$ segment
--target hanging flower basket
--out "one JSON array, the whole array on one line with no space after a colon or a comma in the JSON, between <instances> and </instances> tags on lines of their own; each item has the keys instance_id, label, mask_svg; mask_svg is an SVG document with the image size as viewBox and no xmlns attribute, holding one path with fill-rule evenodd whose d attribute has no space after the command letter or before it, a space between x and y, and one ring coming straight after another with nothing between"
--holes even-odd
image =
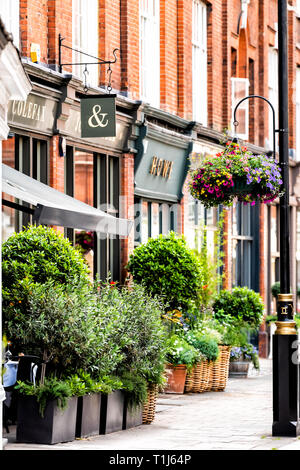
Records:
<instances>
[{"instance_id":1,"label":"hanging flower basket","mask_svg":"<svg viewBox=\"0 0 300 470\"><path fill-rule=\"evenodd\" d=\"M254 205L257 201L267 203L272 201L283 194L281 188L282 183L281 170L279 166L274 159L265 155L255 155L245 147L241 147L238 143L231 142L227 142L227 146L223 152L217 154L213 157L205 159L201 167L191 173L190 191L192 196L196 199L200 200L206 207L216 206L220 204L230 206L235 198L242 202Z\"/></svg>"}]
</instances>

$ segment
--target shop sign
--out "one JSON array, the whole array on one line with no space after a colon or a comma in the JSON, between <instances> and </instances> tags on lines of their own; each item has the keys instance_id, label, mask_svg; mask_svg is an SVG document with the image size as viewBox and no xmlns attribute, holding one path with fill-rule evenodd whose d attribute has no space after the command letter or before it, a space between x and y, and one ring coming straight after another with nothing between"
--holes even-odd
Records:
<instances>
[{"instance_id":1,"label":"shop sign","mask_svg":"<svg viewBox=\"0 0 300 470\"><path fill-rule=\"evenodd\" d=\"M162 159L157 157L158 156L153 156L153 157L150 169L150 174L152 175L161 176L164 178L169 179L171 176L172 171L174 162L173 161L165 160Z\"/></svg>"},{"instance_id":2,"label":"shop sign","mask_svg":"<svg viewBox=\"0 0 300 470\"><path fill-rule=\"evenodd\" d=\"M116 112L115 99L116 95L105 95L101 96L97 95L86 95L88 96L81 99L81 138L106 137L112 137L116 136Z\"/></svg>"},{"instance_id":3,"label":"shop sign","mask_svg":"<svg viewBox=\"0 0 300 470\"><path fill-rule=\"evenodd\" d=\"M57 103L53 100L46 99L37 95L30 94L26 101L12 100L9 105L8 114L8 122L10 126L23 127L45 132L52 133L53 125L55 117L56 107Z\"/></svg>"}]
</instances>

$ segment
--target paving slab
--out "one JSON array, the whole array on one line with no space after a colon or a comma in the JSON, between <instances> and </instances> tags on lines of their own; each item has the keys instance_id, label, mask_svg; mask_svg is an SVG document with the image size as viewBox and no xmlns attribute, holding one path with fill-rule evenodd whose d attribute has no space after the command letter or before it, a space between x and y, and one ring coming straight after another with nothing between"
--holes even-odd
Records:
<instances>
[{"instance_id":1,"label":"paving slab","mask_svg":"<svg viewBox=\"0 0 300 470\"><path fill-rule=\"evenodd\" d=\"M54 445L23 444L15 442L15 431L12 427L10 434L4 436L9 440L4 450L154 450L284 450L300 450L300 440L296 438L276 438L271 436L272 420L272 361L267 359L260 359L261 369L259 373L252 369L247 379L235 378L230 378L224 392L207 392L199 394L186 394L182 395L162 394L158 397L155 421L150 425L144 425L111 434L92 437Z\"/></svg>"}]
</instances>

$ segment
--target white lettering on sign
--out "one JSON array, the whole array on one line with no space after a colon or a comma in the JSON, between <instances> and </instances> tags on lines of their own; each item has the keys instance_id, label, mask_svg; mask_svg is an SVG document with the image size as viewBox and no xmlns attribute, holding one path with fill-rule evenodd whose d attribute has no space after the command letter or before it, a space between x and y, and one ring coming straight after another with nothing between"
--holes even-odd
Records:
<instances>
[{"instance_id":1,"label":"white lettering on sign","mask_svg":"<svg viewBox=\"0 0 300 470\"><path fill-rule=\"evenodd\" d=\"M14 100L13 102L12 111L13 118L15 115L18 116L23 117L28 119L35 120L40 122L44 122L45 120L45 110L46 106L39 105L39 104L29 101L23 102L25 101L20 101Z\"/></svg>"},{"instance_id":2,"label":"white lettering on sign","mask_svg":"<svg viewBox=\"0 0 300 470\"><path fill-rule=\"evenodd\" d=\"M102 127L102 128L107 126L109 122L107 118L105 122L104 120L108 113L101 113L101 106L97 104L93 106L93 113L88 120L88 125L93 128L98 127ZM99 117L99 116L101 116L101 121Z\"/></svg>"},{"instance_id":3,"label":"white lettering on sign","mask_svg":"<svg viewBox=\"0 0 300 470\"><path fill-rule=\"evenodd\" d=\"M161 176L164 178L169 179L171 175L173 167L174 162L172 161L160 159L158 157L154 156L151 164L150 171L150 175Z\"/></svg>"}]
</instances>

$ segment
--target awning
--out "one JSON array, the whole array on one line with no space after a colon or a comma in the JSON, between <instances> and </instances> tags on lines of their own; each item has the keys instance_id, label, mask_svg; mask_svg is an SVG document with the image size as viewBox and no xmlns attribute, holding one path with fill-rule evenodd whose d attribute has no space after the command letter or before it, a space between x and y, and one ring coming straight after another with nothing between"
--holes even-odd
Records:
<instances>
[{"instance_id":1,"label":"awning","mask_svg":"<svg viewBox=\"0 0 300 470\"><path fill-rule=\"evenodd\" d=\"M35 208L33 215L33 220L40 224L61 226L85 230L89 230L104 234L118 235L127 237L132 229L133 222L129 220L115 217L80 201L34 179L2 163L2 191L22 201L32 204Z\"/></svg>"}]
</instances>

